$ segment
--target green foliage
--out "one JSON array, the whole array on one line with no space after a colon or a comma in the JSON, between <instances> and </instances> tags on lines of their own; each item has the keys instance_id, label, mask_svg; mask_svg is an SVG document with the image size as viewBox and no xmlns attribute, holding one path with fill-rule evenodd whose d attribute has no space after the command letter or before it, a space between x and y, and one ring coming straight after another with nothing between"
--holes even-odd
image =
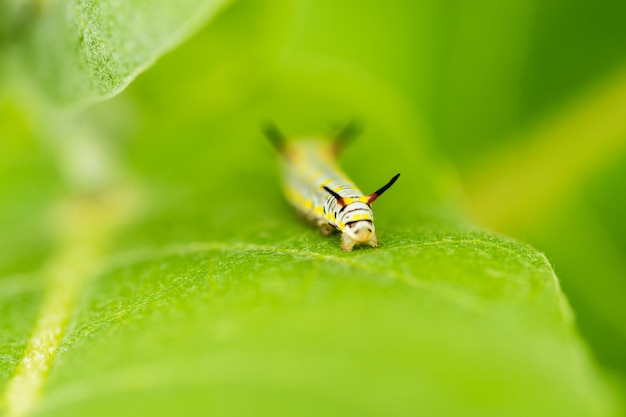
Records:
<instances>
[{"instance_id":1,"label":"green foliage","mask_svg":"<svg viewBox=\"0 0 626 417\"><path fill-rule=\"evenodd\" d=\"M608 87L612 98L580 100L577 112L546 118L542 130L529 126L541 79L528 79L529 91L520 90L523 57L542 62L542 48L526 50L532 29L548 44L557 38L542 26L551 21L556 4L470 2L454 4L402 1L366 7L358 2L302 1L242 2L231 5L209 21L224 2L114 2L97 2L8 3L3 5L0 98L0 402L0 416L329 415L620 416L623 378L608 373L623 368L623 358L597 323L621 330L620 284L605 278L579 285L576 273L593 274L596 267L583 268L584 251L568 261L568 251L581 249L574 238L564 242L570 222L583 237L600 241L575 204L554 213L556 193L528 192L532 169L546 173L542 186L573 189L618 150L623 132L619 109L599 144L575 149L555 174L535 162L568 131L603 121L621 101L621 89ZM365 123L365 132L342 154L342 165L364 191L373 190L397 171L403 176L374 206L382 248L341 253L337 235L325 239L298 218L281 197L275 152L258 131L268 117L290 135L327 134L354 116ZM573 313L546 256L529 245L477 228L466 218L460 183L469 191L471 208L480 219L493 208L502 228L533 239L563 261L564 287L573 294ZM534 224L508 193L493 201L484 190L501 178L519 178L520 193L537 218ZM597 208L613 189L600 175L585 188ZM577 76L593 76L617 58L605 56ZM616 224L615 241L624 234L618 209L604 215ZM522 132L492 151L499 137L517 129ZM206 24L205 29L171 53L161 56ZM606 367L600 367L587 349L587 339ZM576 329L574 314L581 315L585 340ZM528 148L518 158L506 159L508 151ZM111 98L85 109L84 102ZM118 95L140 72L152 67ZM459 182L452 165L465 175ZM560 95L563 85L548 92Z\"/></svg>"},{"instance_id":2,"label":"green foliage","mask_svg":"<svg viewBox=\"0 0 626 417\"><path fill-rule=\"evenodd\" d=\"M168 1L90 1L78 1L41 3L37 12L29 16L33 25L31 32L23 35L24 51L27 67L39 81L41 86L54 101L65 103L92 100L117 94L133 80L137 74L153 64L158 57L179 44L225 4L225 0L183 0L174 2ZM26 4L24 8L36 6Z\"/></svg>"},{"instance_id":3,"label":"green foliage","mask_svg":"<svg viewBox=\"0 0 626 417\"><path fill-rule=\"evenodd\" d=\"M529 248L510 241L481 234L437 234L395 230L387 226L385 248L346 255L338 253L336 240L328 241L302 230L289 240L271 244L199 242L148 249L112 260L80 299L38 415L131 415L142 412L152 415L195 415L201 408L223 415L300 415L414 415L420 412L440 412L446 415L482 415L487 407L508 415L551 414L590 415L607 413L607 399L573 333L553 272L543 257Z\"/></svg>"}]
</instances>

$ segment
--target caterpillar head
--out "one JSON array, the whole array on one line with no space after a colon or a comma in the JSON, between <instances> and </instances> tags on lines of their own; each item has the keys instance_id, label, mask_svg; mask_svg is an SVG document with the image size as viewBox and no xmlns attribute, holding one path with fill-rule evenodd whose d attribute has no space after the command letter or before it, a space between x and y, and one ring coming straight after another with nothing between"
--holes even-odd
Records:
<instances>
[{"instance_id":1,"label":"caterpillar head","mask_svg":"<svg viewBox=\"0 0 626 417\"><path fill-rule=\"evenodd\" d=\"M369 242L372 238L374 234L374 226L372 220L359 220L346 223L342 232L346 234L353 240L357 243L362 243Z\"/></svg>"},{"instance_id":2,"label":"caterpillar head","mask_svg":"<svg viewBox=\"0 0 626 417\"><path fill-rule=\"evenodd\" d=\"M344 224L342 233L347 234L351 239L357 243L362 243L369 242L375 235L372 213L370 205L381 195L394 184L400 174L397 174L385 185L375 192L367 196L355 197L343 197L326 186L322 187L337 200L338 204L345 212L341 220Z\"/></svg>"}]
</instances>

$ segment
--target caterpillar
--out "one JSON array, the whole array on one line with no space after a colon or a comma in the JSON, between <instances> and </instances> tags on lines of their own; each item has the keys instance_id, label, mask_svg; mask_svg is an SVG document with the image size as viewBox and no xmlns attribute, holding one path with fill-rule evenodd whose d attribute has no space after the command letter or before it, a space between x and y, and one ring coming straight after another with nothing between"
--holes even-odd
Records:
<instances>
[{"instance_id":1,"label":"caterpillar","mask_svg":"<svg viewBox=\"0 0 626 417\"><path fill-rule=\"evenodd\" d=\"M264 132L281 156L281 167L284 191L286 198L306 219L315 224L323 235L327 236L336 231L341 232L341 251L350 252L355 245L369 245L376 248L380 245L374 226L374 218L371 204L395 183L400 174L395 175L387 184L369 195L364 195L339 167L336 161L347 140L359 130L354 123L350 123L335 136L332 141L316 138L302 138L288 142L275 125L267 124L264 128Z\"/></svg>"}]
</instances>

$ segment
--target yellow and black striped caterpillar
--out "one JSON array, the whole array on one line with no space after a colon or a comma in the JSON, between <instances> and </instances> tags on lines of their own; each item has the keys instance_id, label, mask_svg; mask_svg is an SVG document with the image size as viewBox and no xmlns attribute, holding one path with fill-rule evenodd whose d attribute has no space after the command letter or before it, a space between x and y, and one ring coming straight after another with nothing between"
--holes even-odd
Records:
<instances>
[{"instance_id":1,"label":"yellow and black striped caterpillar","mask_svg":"<svg viewBox=\"0 0 626 417\"><path fill-rule=\"evenodd\" d=\"M304 138L288 142L274 125L268 124L264 131L281 155L284 192L288 201L309 220L316 224L324 235L329 235L336 230L341 231L341 250L350 252L355 245L367 244L373 247L379 246L373 221L374 219L371 204L395 183L400 174L395 175L388 183L373 193L365 196L337 165L336 158L348 138L354 135L357 130L355 124L349 124L330 141L319 138Z\"/></svg>"}]
</instances>

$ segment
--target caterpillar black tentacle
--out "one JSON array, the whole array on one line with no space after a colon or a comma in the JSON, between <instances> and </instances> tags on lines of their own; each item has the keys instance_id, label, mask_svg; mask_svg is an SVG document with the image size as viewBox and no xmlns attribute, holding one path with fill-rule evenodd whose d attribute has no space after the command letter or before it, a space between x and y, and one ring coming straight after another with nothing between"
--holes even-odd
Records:
<instances>
[{"instance_id":1,"label":"caterpillar black tentacle","mask_svg":"<svg viewBox=\"0 0 626 417\"><path fill-rule=\"evenodd\" d=\"M357 120L352 120L344 126L334 135L333 150L335 156L340 155L343 150L350 141L360 134L362 130L362 126Z\"/></svg>"},{"instance_id":2,"label":"caterpillar black tentacle","mask_svg":"<svg viewBox=\"0 0 626 417\"><path fill-rule=\"evenodd\" d=\"M262 130L263 132L270 141L275 148L279 153L284 154L285 150L286 141L285 137L274 123L268 121L263 125Z\"/></svg>"},{"instance_id":3,"label":"caterpillar black tentacle","mask_svg":"<svg viewBox=\"0 0 626 417\"><path fill-rule=\"evenodd\" d=\"M286 141L284 137L274 125L267 125L264 130L265 133L283 157L281 159L284 189L287 200L302 214L317 225L323 235L329 235L335 230L341 232L341 250L350 252L355 245L369 245L377 248L379 244L374 225L374 218L371 204L395 183L400 174L395 175L389 182L372 194L364 195L339 167L336 161L338 146L342 147L348 137L356 133L356 124L345 126L343 131L346 136L339 135L332 141L315 138Z\"/></svg>"}]
</instances>

